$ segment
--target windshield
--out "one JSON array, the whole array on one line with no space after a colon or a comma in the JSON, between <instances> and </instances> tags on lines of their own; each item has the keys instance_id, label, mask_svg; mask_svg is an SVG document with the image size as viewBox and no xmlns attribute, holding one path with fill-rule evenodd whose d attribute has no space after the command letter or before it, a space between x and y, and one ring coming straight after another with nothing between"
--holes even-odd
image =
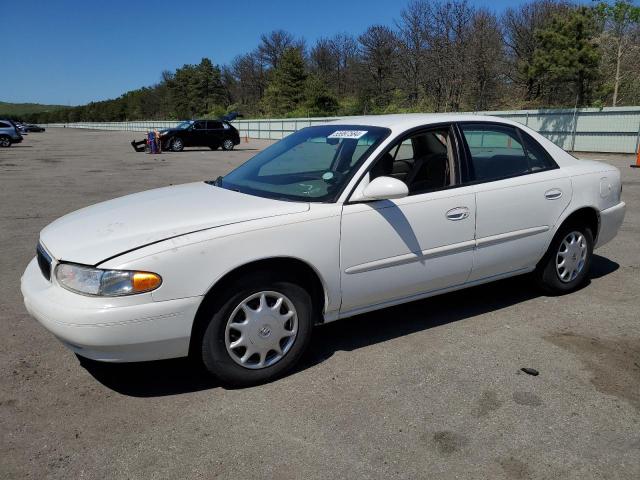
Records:
<instances>
[{"instance_id":1,"label":"windshield","mask_svg":"<svg viewBox=\"0 0 640 480\"><path fill-rule=\"evenodd\" d=\"M186 121L179 124L174 128L179 129L184 129L182 130L189 128L193 123L193 121Z\"/></svg>"},{"instance_id":2,"label":"windshield","mask_svg":"<svg viewBox=\"0 0 640 480\"><path fill-rule=\"evenodd\" d=\"M220 187L269 198L310 202L334 202L351 177L366 158L388 135L391 131L385 128L366 126L332 125L324 125L304 128L275 143L215 183Z\"/></svg>"}]
</instances>

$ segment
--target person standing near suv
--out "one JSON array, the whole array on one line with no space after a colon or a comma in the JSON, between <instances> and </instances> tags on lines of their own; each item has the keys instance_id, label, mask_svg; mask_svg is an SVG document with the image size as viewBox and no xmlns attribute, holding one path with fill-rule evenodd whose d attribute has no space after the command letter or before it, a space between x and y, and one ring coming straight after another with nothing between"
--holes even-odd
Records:
<instances>
[{"instance_id":1,"label":"person standing near suv","mask_svg":"<svg viewBox=\"0 0 640 480\"><path fill-rule=\"evenodd\" d=\"M231 150L240 143L239 131L227 121L223 120L193 120L183 122L172 128L160 131L160 135L163 150L177 152L181 151L186 147L208 147L213 150L220 148L224 150ZM144 151L147 140L136 141L135 140L130 143L136 151Z\"/></svg>"},{"instance_id":2,"label":"person standing near suv","mask_svg":"<svg viewBox=\"0 0 640 480\"><path fill-rule=\"evenodd\" d=\"M16 127L14 123L10 120L0 120L0 147L10 147L14 143L18 143L22 142L23 138Z\"/></svg>"}]
</instances>

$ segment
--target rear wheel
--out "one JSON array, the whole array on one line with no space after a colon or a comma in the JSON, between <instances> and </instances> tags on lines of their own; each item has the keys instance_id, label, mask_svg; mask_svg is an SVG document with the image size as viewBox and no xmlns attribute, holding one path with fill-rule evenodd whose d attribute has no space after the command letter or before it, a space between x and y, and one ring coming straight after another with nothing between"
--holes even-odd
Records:
<instances>
[{"instance_id":1,"label":"rear wheel","mask_svg":"<svg viewBox=\"0 0 640 480\"><path fill-rule=\"evenodd\" d=\"M234 148L234 144L232 140L231 139L227 139L223 141L222 148L226 151L232 150Z\"/></svg>"},{"instance_id":2,"label":"rear wheel","mask_svg":"<svg viewBox=\"0 0 640 480\"><path fill-rule=\"evenodd\" d=\"M561 227L556 234L545 256L536 269L535 274L537 282L546 292L557 295L570 292L582 286L587 279L593 251L593 234L590 229L584 226L573 224L568 224Z\"/></svg>"},{"instance_id":3,"label":"rear wheel","mask_svg":"<svg viewBox=\"0 0 640 480\"><path fill-rule=\"evenodd\" d=\"M207 323L200 342L200 352L202 360L207 370L227 385L245 386L263 383L278 377L295 365L304 352L310 340L312 329L312 301L309 293L291 280L277 277L265 272L241 280L230 286L217 304L212 304L202 312Z\"/></svg>"},{"instance_id":4,"label":"rear wheel","mask_svg":"<svg viewBox=\"0 0 640 480\"><path fill-rule=\"evenodd\" d=\"M4 136L0 136L0 147L2 147L7 148L5 147L10 147L12 143L10 137L6 136L2 135Z\"/></svg>"},{"instance_id":5,"label":"rear wheel","mask_svg":"<svg viewBox=\"0 0 640 480\"><path fill-rule=\"evenodd\" d=\"M172 139L171 144L171 150L175 152L179 152L183 150L184 148L184 144L182 139L178 137Z\"/></svg>"}]
</instances>

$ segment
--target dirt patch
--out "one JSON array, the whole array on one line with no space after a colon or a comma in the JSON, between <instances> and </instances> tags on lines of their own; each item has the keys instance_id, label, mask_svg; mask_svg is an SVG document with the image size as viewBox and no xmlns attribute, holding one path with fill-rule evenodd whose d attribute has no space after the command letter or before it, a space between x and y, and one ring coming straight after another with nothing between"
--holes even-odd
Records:
<instances>
[{"instance_id":1,"label":"dirt patch","mask_svg":"<svg viewBox=\"0 0 640 480\"><path fill-rule=\"evenodd\" d=\"M434 433L433 438L438 452L444 455L450 455L456 452L468 444L468 439L464 436L454 432L448 431L439 431Z\"/></svg>"},{"instance_id":2,"label":"dirt patch","mask_svg":"<svg viewBox=\"0 0 640 480\"><path fill-rule=\"evenodd\" d=\"M525 391L517 391L513 393L513 399L517 404L525 406L530 406L534 407L542 405L543 401L538 396L531 392Z\"/></svg>"},{"instance_id":3,"label":"dirt patch","mask_svg":"<svg viewBox=\"0 0 640 480\"><path fill-rule=\"evenodd\" d=\"M530 472L527 464L513 457L506 457L498 460L498 462L502 468L508 479L526 479L531 477Z\"/></svg>"},{"instance_id":4,"label":"dirt patch","mask_svg":"<svg viewBox=\"0 0 640 480\"><path fill-rule=\"evenodd\" d=\"M600 393L613 395L628 402L636 409L640 411L640 338L627 338L603 339L588 337L572 333L564 333L543 337L548 341L575 354L591 373L591 382Z\"/></svg>"},{"instance_id":5,"label":"dirt patch","mask_svg":"<svg viewBox=\"0 0 640 480\"><path fill-rule=\"evenodd\" d=\"M477 416L482 417L488 414L493 411L497 410L501 407L503 403L498 397L495 391L489 390L483 392L478 405L478 411Z\"/></svg>"}]
</instances>

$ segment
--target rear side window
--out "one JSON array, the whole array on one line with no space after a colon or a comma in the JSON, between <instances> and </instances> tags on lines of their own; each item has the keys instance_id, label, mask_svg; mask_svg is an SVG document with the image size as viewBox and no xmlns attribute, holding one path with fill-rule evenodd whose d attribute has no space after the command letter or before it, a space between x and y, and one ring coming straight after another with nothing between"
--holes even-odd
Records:
<instances>
[{"instance_id":1,"label":"rear side window","mask_svg":"<svg viewBox=\"0 0 640 480\"><path fill-rule=\"evenodd\" d=\"M461 128L471 155L471 161L476 180L484 182L522 175L548 169L555 168L555 164L547 152L536 142L532 138L513 127L503 125L483 124L462 124Z\"/></svg>"},{"instance_id":2,"label":"rear side window","mask_svg":"<svg viewBox=\"0 0 640 480\"><path fill-rule=\"evenodd\" d=\"M0 128L9 128L12 126L4 122L0 122Z\"/></svg>"},{"instance_id":3,"label":"rear side window","mask_svg":"<svg viewBox=\"0 0 640 480\"><path fill-rule=\"evenodd\" d=\"M223 127L223 126L222 122L216 121L208 121L207 124L207 128L210 129L222 129Z\"/></svg>"}]
</instances>

